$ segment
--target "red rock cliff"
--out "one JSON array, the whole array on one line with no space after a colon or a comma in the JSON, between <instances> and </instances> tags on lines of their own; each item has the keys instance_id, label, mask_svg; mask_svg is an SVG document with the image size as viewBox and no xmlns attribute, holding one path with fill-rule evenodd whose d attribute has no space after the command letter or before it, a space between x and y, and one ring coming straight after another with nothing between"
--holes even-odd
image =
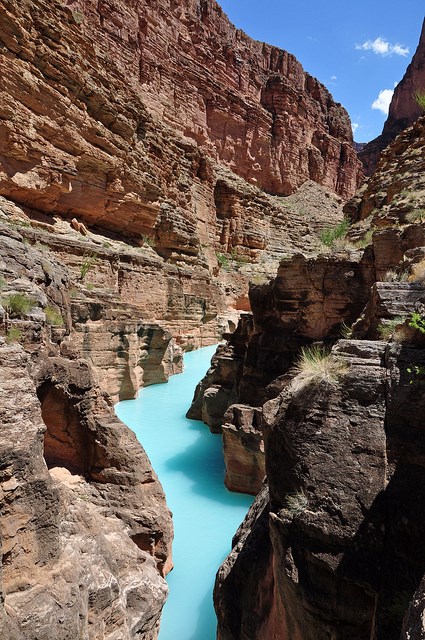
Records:
<instances>
[{"instance_id":1,"label":"red rock cliff","mask_svg":"<svg viewBox=\"0 0 425 640\"><path fill-rule=\"evenodd\" d=\"M359 153L359 157L363 162L366 174L370 175L374 170L378 161L381 151L387 147L396 137L403 130L414 123L418 117L422 114L422 110L418 105L414 97L415 91L425 91L425 19L424 21L418 46L402 80L395 89L389 110L389 114L384 126L382 134L371 142Z\"/></svg>"},{"instance_id":2,"label":"red rock cliff","mask_svg":"<svg viewBox=\"0 0 425 640\"><path fill-rule=\"evenodd\" d=\"M43 0L5 1L0 8L2 53L1 60L2 88L0 134L0 193L18 202L50 213L77 214L88 222L138 233L150 229L166 215L159 205L167 198L184 211L192 210L191 181L205 174L205 162L200 159L196 148L271 194L288 194L310 177L343 196L350 196L356 188L359 168L353 148L348 115L319 82L307 74L291 54L252 40L232 26L215 1L118 2L79 0L50 4Z\"/></svg>"}]
</instances>

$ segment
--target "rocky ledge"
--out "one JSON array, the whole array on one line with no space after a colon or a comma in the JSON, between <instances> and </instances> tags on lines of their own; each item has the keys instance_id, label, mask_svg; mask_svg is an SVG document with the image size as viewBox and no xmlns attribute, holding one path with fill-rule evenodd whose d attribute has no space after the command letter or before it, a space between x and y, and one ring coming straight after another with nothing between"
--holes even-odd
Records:
<instances>
[{"instance_id":1,"label":"rocky ledge","mask_svg":"<svg viewBox=\"0 0 425 640\"><path fill-rule=\"evenodd\" d=\"M44 352L32 363L19 345L8 344L2 339L0 350L1 423L2 427L1 443L2 555L1 588L2 600L1 637L16 640L115 637L124 639L139 638L153 639L157 637L161 610L167 594L163 573L171 567L171 521L163 493L146 456L133 434L115 418L111 404L98 389L88 363L48 357Z\"/></svg>"},{"instance_id":2,"label":"rocky ledge","mask_svg":"<svg viewBox=\"0 0 425 640\"><path fill-rule=\"evenodd\" d=\"M344 239L333 242L333 249L318 256L296 254L282 261L276 277L269 283L250 287L252 316L247 314L213 359L212 367L198 389L191 411L203 418L215 430L222 430L228 468L226 482L231 489L259 492L253 506L233 541L233 550L218 572L214 595L221 640L276 638L288 640L319 640L331 637L340 640L418 640L424 635L423 583L425 556L422 551L425 473L423 433L425 350L425 320L423 190L421 165L425 143L425 118L397 138L384 154L379 170L346 209L353 222ZM299 362L300 349L313 346L318 362ZM209 396L221 397L221 415L210 408ZM265 486L261 482L264 471L267 477Z\"/></svg>"}]
</instances>

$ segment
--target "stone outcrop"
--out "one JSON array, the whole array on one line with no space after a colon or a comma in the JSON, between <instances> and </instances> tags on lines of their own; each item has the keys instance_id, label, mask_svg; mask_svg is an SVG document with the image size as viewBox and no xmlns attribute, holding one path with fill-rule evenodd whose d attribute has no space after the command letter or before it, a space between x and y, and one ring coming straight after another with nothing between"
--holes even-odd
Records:
<instances>
[{"instance_id":1,"label":"stone outcrop","mask_svg":"<svg viewBox=\"0 0 425 640\"><path fill-rule=\"evenodd\" d=\"M1 637L19 640L40 638L112 637L153 639L157 637L160 616L167 589L161 574L170 566L171 525L163 494L147 458L133 434L116 419L110 405L93 382L89 366L85 362L43 358L33 367L20 346L5 344L3 339L0 349L1 422L2 576L3 611Z\"/></svg>"},{"instance_id":2,"label":"stone outcrop","mask_svg":"<svg viewBox=\"0 0 425 640\"><path fill-rule=\"evenodd\" d=\"M264 454L262 406L264 402L277 396L287 384L295 358L301 347L315 340L331 339L340 336L343 324L351 325L361 312L369 298L369 291L375 279L375 272L371 250L318 256L297 254L281 262L276 278L267 284L251 285L250 298L253 316L243 315L235 332L228 339L227 344L220 347L212 360L212 366L196 389L193 403L187 414L189 418L202 419L213 432L223 432L223 447L226 466L226 485L229 489L257 494L264 476Z\"/></svg>"},{"instance_id":3,"label":"stone outcrop","mask_svg":"<svg viewBox=\"0 0 425 640\"><path fill-rule=\"evenodd\" d=\"M14 225L4 218L0 226L0 334L0 371L2 437L0 447L3 461L1 483L2 604L1 637L19 640L38 638L114 637L156 639L167 590L163 575L172 568L171 550L172 526L162 489L136 436L115 417L109 390L116 399L134 396L140 384L163 380L181 367L181 351L168 331L156 324L142 321L134 307L123 305L106 285L117 277L112 268L117 258L105 247L93 266L94 254L71 234L50 233L43 226L37 227ZM3 206L11 216L17 211L9 203ZM89 286L88 277L98 282L99 291ZM91 266L83 278L81 270L83 266Z\"/></svg>"},{"instance_id":4,"label":"stone outcrop","mask_svg":"<svg viewBox=\"0 0 425 640\"><path fill-rule=\"evenodd\" d=\"M425 313L423 230L421 197L423 190L420 165L425 137L423 117L403 133L384 154L380 168L359 195L347 207L354 223L348 233L345 254L339 250L328 255L311 258L297 254L281 263L276 280L250 288L253 316L230 337L228 349L239 339L238 376L233 382L238 400L225 413L224 432L230 419L233 438L239 422L252 428L254 418L264 437L266 482L233 542L233 550L218 572L214 595L221 640L276 638L280 640L362 639L393 640L420 638L423 634L423 580L425 560L420 541L423 536L424 474L422 426L425 360L422 324ZM330 363L334 363L335 378L309 378L297 376L292 364L301 346L319 341L333 344ZM394 194L404 191L414 205L407 208L396 197L386 198L393 178ZM361 240L368 246L353 252L352 244ZM233 446L237 461L243 437ZM368 197L374 199L372 208L367 208ZM248 444L246 459L252 454Z\"/></svg>"},{"instance_id":5,"label":"stone outcrop","mask_svg":"<svg viewBox=\"0 0 425 640\"><path fill-rule=\"evenodd\" d=\"M359 171L347 113L318 81L305 73L295 58L288 53L253 40L233 27L214 0L202 2L190 0L177 4L169 0L131 4L80 0L52 5L43 0L9 1L2 6L2 76L9 78L2 93L2 156L0 192L13 200L48 213L55 212L81 218L84 222L131 233L156 233L167 252L177 247L190 256L198 251L204 184L209 182L209 158L224 165L249 182L272 194L287 195L310 178L347 198L356 189Z\"/></svg>"},{"instance_id":6,"label":"stone outcrop","mask_svg":"<svg viewBox=\"0 0 425 640\"><path fill-rule=\"evenodd\" d=\"M415 100L414 96L416 92L425 92L425 22L424 20L417 49L401 81L396 87L390 104L388 117L384 125L382 134L363 147L359 153L359 157L363 164L366 175L371 175L375 169L382 151L405 129L414 123L423 112Z\"/></svg>"},{"instance_id":7,"label":"stone outcrop","mask_svg":"<svg viewBox=\"0 0 425 640\"><path fill-rule=\"evenodd\" d=\"M362 187L353 199L347 202L344 208L346 214L354 223L367 219L368 224L376 228L395 226L401 223L407 223L417 209L422 209L424 205L423 192L425 188L424 179L424 143L425 117L421 117L414 124L399 135L392 145L383 152L379 168L376 172Z\"/></svg>"}]
</instances>

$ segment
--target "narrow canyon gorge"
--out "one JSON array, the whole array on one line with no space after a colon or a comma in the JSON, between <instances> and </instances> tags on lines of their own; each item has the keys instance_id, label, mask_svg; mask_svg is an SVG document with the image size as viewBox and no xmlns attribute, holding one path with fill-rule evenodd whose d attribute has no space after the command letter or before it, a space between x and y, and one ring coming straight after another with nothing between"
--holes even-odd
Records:
<instances>
[{"instance_id":1,"label":"narrow canyon gorge","mask_svg":"<svg viewBox=\"0 0 425 640\"><path fill-rule=\"evenodd\" d=\"M0 639L10 640L157 640L168 589L165 577L172 569L173 520L160 481L136 435L115 416L114 403L136 397L140 388L163 382L183 370L183 353L221 342L203 379L198 383L187 417L205 422L213 433L222 435L227 489L256 496L233 540L232 551L218 570L214 594L219 640L415 640L425 637L424 551L425 461L423 436L425 357L425 118L411 94L425 89L425 26L415 55L395 93L383 134L356 155L349 116L324 85L307 73L291 53L254 40L232 25L215 0L3 0L0 4L0 446L0 545ZM329 376L305 377L298 360L312 346L332 366Z\"/></svg>"}]
</instances>

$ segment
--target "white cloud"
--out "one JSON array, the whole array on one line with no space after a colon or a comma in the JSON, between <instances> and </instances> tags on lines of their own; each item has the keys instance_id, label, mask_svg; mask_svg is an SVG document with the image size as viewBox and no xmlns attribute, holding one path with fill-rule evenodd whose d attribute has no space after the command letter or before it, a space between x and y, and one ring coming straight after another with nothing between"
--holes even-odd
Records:
<instances>
[{"instance_id":1,"label":"white cloud","mask_svg":"<svg viewBox=\"0 0 425 640\"><path fill-rule=\"evenodd\" d=\"M337 76L336 75L332 75L330 78L330 80L334 81L337 80Z\"/></svg>"},{"instance_id":2,"label":"white cloud","mask_svg":"<svg viewBox=\"0 0 425 640\"><path fill-rule=\"evenodd\" d=\"M352 128L353 136L354 136L356 132L360 125L358 124L360 123L354 123L354 122L351 124Z\"/></svg>"},{"instance_id":3,"label":"white cloud","mask_svg":"<svg viewBox=\"0 0 425 640\"><path fill-rule=\"evenodd\" d=\"M380 91L378 97L372 104L372 109L380 110L384 115L388 115L389 108L394 91L393 89L385 89Z\"/></svg>"},{"instance_id":4,"label":"white cloud","mask_svg":"<svg viewBox=\"0 0 425 640\"><path fill-rule=\"evenodd\" d=\"M394 45L390 43L381 37L379 37L372 41L370 39L362 44L356 44L355 47L358 50L370 50L374 53L378 55L389 56L394 54L402 56L407 56L409 53L409 48L399 44Z\"/></svg>"}]
</instances>

